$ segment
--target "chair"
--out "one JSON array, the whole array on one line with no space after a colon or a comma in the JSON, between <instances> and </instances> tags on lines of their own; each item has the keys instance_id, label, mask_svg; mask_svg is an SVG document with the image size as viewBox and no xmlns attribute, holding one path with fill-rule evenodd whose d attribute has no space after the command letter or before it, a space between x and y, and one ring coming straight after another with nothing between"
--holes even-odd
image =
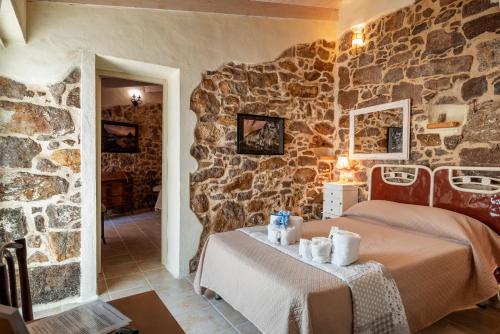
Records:
<instances>
[{"instance_id":1,"label":"chair","mask_svg":"<svg viewBox=\"0 0 500 334\"><path fill-rule=\"evenodd\" d=\"M23 318L25 321L29 321L33 320L33 312L28 273L26 241L22 238L10 243L2 244L0 246L0 304L10 306L15 308L19 308L19 302L17 292L16 268L15 265L14 257L11 251L14 250L17 259L19 279L21 299L21 305Z\"/></svg>"}]
</instances>

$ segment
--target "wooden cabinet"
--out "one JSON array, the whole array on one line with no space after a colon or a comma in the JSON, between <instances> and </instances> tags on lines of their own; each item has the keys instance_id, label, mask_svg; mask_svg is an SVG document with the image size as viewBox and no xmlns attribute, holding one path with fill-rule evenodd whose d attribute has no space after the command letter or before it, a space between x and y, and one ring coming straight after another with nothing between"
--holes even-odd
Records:
<instances>
[{"instance_id":1,"label":"wooden cabinet","mask_svg":"<svg viewBox=\"0 0 500 334\"><path fill-rule=\"evenodd\" d=\"M345 210L358 202L358 188L356 185L335 183L325 183L323 187L323 219L335 218L341 216Z\"/></svg>"},{"instance_id":2,"label":"wooden cabinet","mask_svg":"<svg viewBox=\"0 0 500 334\"><path fill-rule=\"evenodd\" d=\"M107 173L102 175L101 180L101 198L103 203L107 210L114 209L118 209L123 212L128 211L132 211L134 207L133 188L133 181L132 177L125 173L119 172L117 173Z\"/></svg>"}]
</instances>

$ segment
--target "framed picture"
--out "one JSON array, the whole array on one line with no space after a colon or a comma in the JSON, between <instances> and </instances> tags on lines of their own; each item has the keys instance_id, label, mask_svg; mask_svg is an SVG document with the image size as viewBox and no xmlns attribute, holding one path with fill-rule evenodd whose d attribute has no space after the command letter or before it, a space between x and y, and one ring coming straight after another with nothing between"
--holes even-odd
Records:
<instances>
[{"instance_id":1,"label":"framed picture","mask_svg":"<svg viewBox=\"0 0 500 334\"><path fill-rule=\"evenodd\" d=\"M237 114L237 154L244 154L267 155L284 155L284 118L274 117L243 114Z\"/></svg>"},{"instance_id":2,"label":"framed picture","mask_svg":"<svg viewBox=\"0 0 500 334\"><path fill-rule=\"evenodd\" d=\"M109 121L102 121L102 152L125 153L138 153L138 126L137 124Z\"/></svg>"},{"instance_id":3,"label":"framed picture","mask_svg":"<svg viewBox=\"0 0 500 334\"><path fill-rule=\"evenodd\" d=\"M401 127L388 127L387 134L387 153L398 153L403 151L403 128Z\"/></svg>"}]
</instances>

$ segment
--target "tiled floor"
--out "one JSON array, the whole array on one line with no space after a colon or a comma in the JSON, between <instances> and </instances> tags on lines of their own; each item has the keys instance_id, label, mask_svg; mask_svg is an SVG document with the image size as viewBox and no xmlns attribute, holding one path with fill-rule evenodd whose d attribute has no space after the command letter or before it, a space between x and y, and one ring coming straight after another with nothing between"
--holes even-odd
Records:
<instances>
[{"instance_id":1,"label":"tiled floor","mask_svg":"<svg viewBox=\"0 0 500 334\"><path fill-rule=\"evenodd\" d=\"M152 212L148 212L135 215L107 220L105 224L107 245L103 246L103 272L99 277L98 283L100 298L104 300L114 299L151 290L155 290L186 333L219 334L239 333L244 334L260 333L251 322L225 302L215 300L213 295L201 296L194 293L192 286L192 276L184 279L175 279L163 268L160 262L160 214ZM454 313L419 333L423 334L500 334L500 310L491 307L484 309L474 308Z\"/></svg>"}]
</instances>

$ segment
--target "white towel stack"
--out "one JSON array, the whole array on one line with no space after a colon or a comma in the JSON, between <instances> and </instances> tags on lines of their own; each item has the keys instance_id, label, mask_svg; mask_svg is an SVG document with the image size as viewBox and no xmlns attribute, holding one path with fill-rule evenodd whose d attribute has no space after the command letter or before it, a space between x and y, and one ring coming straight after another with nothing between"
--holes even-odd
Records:
<instances>
[{"instance_id":1,"label":"white towel stack","mask_svg":"<svg viewBox=\"0 0 500 334\"><path fill-rule=\"evenodd\" d=\"M359 259L359 250L361 241L361 237L355 233L343 230L336 230L332 235L333 253L331 263L341 266L346 266L351 264Z\"/></svg>"},{"instance_id":2,"label":"white towel stack","mask_svg":"<svg viewBox=\"0 0 500 334\"><path fill-rule=\"evenodd\" d=\"M268 240L273 243L278 244L280 243L281 232L279 228L275 225L270 224L267 228L268 228Z\"/></svg>"},{"instance_id":3,"label":"white towel stack","mask_svg":"<svg viewBox=\"0 0 500 334\"><path fill-rule=\"evenodd\" d=\"M319 263L326 263L330 261L332 245L331 239L323 237L313 237L311 246L312 260Z\"/></svg>"},{"instance_id":4,"label":"white towel stack","mask_svg":"<svg viewBox=\"0 0 500 334\"><path fill-rule=\"evenodd\" d=\"M299 216L290 216L288 220L288 226L291 227L295 227L295 242L299 241L302 236L302 228L303 218Z\"/></svg>"},{"instance_id":5,"label":"white towel stack","mask_svg":"<svg viewBox=\"0 0 500 334\"><path fill-rule=\"evenodd\" d=\"M280 230L280 237L281 245L284 246L290 245L295 243L296 241L296 228L294 227L288 227L288 228Z\"/></svg>"}]
</instances>

